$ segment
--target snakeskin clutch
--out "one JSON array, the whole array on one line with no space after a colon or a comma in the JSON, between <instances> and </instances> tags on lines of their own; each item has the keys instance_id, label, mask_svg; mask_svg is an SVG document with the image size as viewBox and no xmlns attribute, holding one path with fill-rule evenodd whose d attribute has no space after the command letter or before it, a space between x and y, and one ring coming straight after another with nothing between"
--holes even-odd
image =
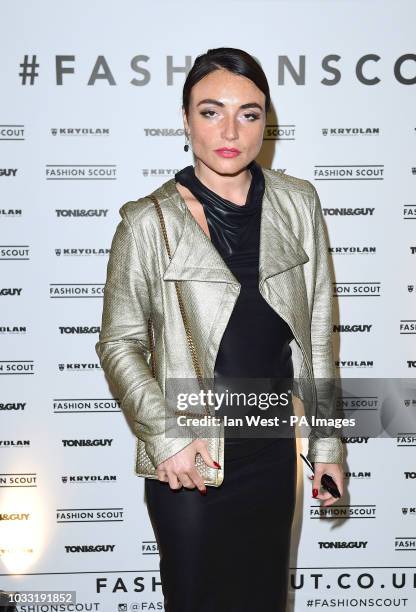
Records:
<instances>
[{"instance_id":1,"label":"snakeskin clutch","mask_svg":"<svg viewBox=\"0 0 416 612\"><path fill-rule=\"evenodd\" d=\"M136 475L148 478L158 479L157 471L150 459L145 449L145 444L141 439L137 438L136 449L136 462L135 471ZM221 465L221 469L213 468L207 465L203 459L201 454L197 453L195 460L195 464L206 485L219 487L222 482L224 477L224 465ZM203 388L202 376L201 369L198 362L196 350L191 334L182 298L178 281L175 281L175 285L180 309L191 354L195 371L201 388ZM223 457L224 441L223 436L220 436L218 445L215 438L205 438L208 446L208 451L215 461L223 463L221 456ZM171 253L162 210L156 197L152 195L147 196L153 201L157 211L169 259L171 259ZM155 378L155 361L154 338L153 326L151 318L148 319L148 327L149 343L151 350L151 366L152 374ZM205 406L208 416L209 412Z\"/></svg>"},{"instance_id":2,"label":"snakeskin clutch","mask_svg":"<svg viewBox=\"0 0 416 612\"><path fill-rule=\"evenodd\" d=\"M137 476L155 479L158 479L156 470L146 452L144 442L137 437L136 452L136 468L135 472ZM204 481L205 485L219 487L223 480L224 470L223 464L221 470L208 466L202 458L199 452L196 456L195 464ZM218 455L215 456L215 442L214 438L206 438L208 445L208 450L213 458L219 463L223 440L220 436L218 448Z\"/></svg>"}]
</instances>

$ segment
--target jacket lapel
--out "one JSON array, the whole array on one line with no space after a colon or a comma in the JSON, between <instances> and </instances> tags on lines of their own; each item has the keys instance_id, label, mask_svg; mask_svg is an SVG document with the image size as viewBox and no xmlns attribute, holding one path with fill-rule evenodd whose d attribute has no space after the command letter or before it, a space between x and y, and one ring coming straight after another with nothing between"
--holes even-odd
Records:
<instances>
[{"instance_id":1,"label":"jacket lapel","mask_svg":"<svg viewBox=\"0 0 416 612\"><path fill-rule=\"evenodd\" d=\"M221 256L210 240L194 218L175 186L175 180L172 179L164 184L164 197L170 198L171 202L184 212L184 221L183 230L171 259L163 276L164 280L188 280L205 281L235 284L239 287L239 282L225 263ZM290 269L300 264L306 263L309 259L301 244L281 214L282 203L279 199L277 191L273 187L268 171L263 169L265 180L265 189L262 205L260 232L259 277L259 287L267 279Z\"/></svg>"}]
</instances>

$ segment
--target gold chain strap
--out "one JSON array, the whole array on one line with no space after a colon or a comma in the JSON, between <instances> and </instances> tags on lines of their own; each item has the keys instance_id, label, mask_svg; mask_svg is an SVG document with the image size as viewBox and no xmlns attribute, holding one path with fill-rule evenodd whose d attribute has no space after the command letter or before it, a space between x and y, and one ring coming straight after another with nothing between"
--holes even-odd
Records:
<instances>
[{"instance_id":1,"label":"gold chain strap","mask_svg":"<svg viewBox=\"0 0 416 612\"><path fill-rule=\"evenodd\" d=\"M200 387L204 389L202 372L198 361L196 348L195 347L191 333L178 281L174 280L180 310L190 351L191 353L194 369L197 376ZM170 260L172 259L166 228L162 211L159 203L156 197L152 195L147 196L153 201L157 211L167 252ZM152 373L155 378L155 358L154 341L151 318L149 318L148 323L149 338L152 358ZM186 415L191 416L202 416L199 414L193 414L186 411ZM209 409L205 403L205 410L208 416L210 414ZM184 414L182 411L180 414Z\"/></svg>"},{"instance_id":2,"label":"gold chain strap","mask_svg":"<svg viewBox=\"0 0 416 612\"><path fill-rule=\"evenodd\" d=\"M150 317L148 320L148 332L149 340L151 355L151 367L152 375L155 379L156 376L155 357L155 352L154 341L152 325L152 320Z\"/></svg>"}]
</instances>

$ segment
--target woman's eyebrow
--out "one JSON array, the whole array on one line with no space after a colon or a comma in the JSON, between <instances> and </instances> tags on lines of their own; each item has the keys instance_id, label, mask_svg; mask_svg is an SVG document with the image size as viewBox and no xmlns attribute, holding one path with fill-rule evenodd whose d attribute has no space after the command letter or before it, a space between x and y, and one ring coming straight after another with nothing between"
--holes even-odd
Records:
<instances>
[{"instance_id":1,"label":"woman's eyebrow","mask_svg":"<svg viewBox=\"0 0 416 612\"><path fill-rule=\"evenodd\" d=\"M224 103L214 99L207 98L202 100L195 105L198 106L204 103L206 103L213 104L221 107L225 107ZM246 103L241 105L239 108L243 109L247 108L251 108L255 107L261 109L259 110L263 110L262 106L256 102L249 102L251 103Z\"/></svg>"}]
</instances>

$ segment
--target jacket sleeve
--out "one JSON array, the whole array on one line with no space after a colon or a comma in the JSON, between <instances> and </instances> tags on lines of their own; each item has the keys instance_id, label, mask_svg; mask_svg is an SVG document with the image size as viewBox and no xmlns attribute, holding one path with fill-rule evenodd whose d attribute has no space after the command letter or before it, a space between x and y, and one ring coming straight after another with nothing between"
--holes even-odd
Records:
<instances>
[{"instance_id":1,"label":"jacket sleeve","mask_svg":"<svg viewBox=\"0 0 416 612\"><path fill-rule=\"evenodd\" d=\"M312 215L314 223L314 233L316 253L316 273L311 321L311 333L312 361L315 385L317 395L316 418L327 419L336 419L336 388L334 359L332 338L333 330L333 298L332 275L330 265L330 259L321 204L316 188L311 183L313 190L313 202ZM339 434L339 429L329 425L317 425L310 428L308 458L311 462L334 463L343 463L343 446Z\"/></svg>"},{"instance_id":2,"label":"jacket sleeve","mask_svg":"<svg viewBox=\"0 0 416 612\"><path fill-rule=\"evenodd\" d=\"M95 347L101 365L110 382L117 392L121 407L136 436L145 442L145 449L155 467L184 448L198 436L191 428L180 427L180 436L169 435L170 429L178 429L175 422L170 428L165 417L168 412L167 403L158 382L153 376L146 358L150 355L148 337L148 321L151 311L148 284L146 278L147 270L143 253L145 249L143 244L137 244L125 206L120 208L121 219L113 236L107 268L107 274L104 290L102 321L99 339Z\"/></svg>"}]
</instances>

